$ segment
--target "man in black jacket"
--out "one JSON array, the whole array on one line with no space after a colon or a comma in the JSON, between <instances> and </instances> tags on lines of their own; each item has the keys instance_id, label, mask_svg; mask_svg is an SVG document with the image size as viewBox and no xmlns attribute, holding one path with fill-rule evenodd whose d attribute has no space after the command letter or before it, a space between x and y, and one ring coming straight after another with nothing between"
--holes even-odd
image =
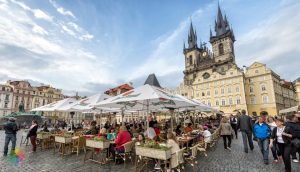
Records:
<instances>
[{"instance_id":1,"label":"man in black jacket","mask_svg":"<svg viewBox=\"0 0 300 172\"><path fill-rule=\"evenodd\" d=\"M296 113L294 117L294 120L290 121L293 123L289 123L288 126L292 127L292 129L294 132L294 138L296 138L300 139L300 123L299 119L300 115ZM299 155L300 156L300 148L296 148L295 146L292 146L292 152L291 150L292 160L293 162L298 163L299 161L297 158L297 151ZM299 158L300 160L300 158L299 156Z\"/></svg>"},{"instance_id":2,"label":"man in black jacket","mask_svg":"<svg viewBox=\"0 0 300 172\"><path fill-rule=\"evenodd\" d=\"M8 147L10 140L12 143L11 153L14 153L15 148L16 144L16 133L18 129L16 124L15 122L15 118L11 118L13 117L9 118L8 122L4 124L4 128L6 136L5 137L4 155L5 156L7 156L8 151Z\"/></svg>"},{"instance_id":3,"label":"man in black jacket","mask_svg":"<svg viewBox=\"0 0 300 172\"><path fill-rule=\"evenodd\" d=\"M231 113L230 118L230 122L231 126L235 133L236 139L238 139L237 129L237 125L238 121L236 116L233 116Z\"/></svg>"},{"instance_id":4,"label":"man in black jacket","mask_svg":"<svg viewBox=\"0 0 300 172\"><path fill-rule=\"evenodd\" d=\"M238 119L237 128L241 130L243 140L244 148L245 153L248 153L248 143L251 150L255 149L254 148L252 138L252 129L251 118L247 115L245 110L242 110L242 114ZM248 142L247 144L247 140L248 138Z\"/></svg>"}]
</instances>

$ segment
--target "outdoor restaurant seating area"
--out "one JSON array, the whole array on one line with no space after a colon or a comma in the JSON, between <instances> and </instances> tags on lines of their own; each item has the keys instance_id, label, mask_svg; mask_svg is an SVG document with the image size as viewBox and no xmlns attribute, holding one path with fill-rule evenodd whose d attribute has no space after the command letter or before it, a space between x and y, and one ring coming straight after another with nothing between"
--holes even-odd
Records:
<instances>
[{"instance_id":1,"label":"outdoor restaurant seating area","mask_svg":"<svg viewBox=\"0 0 300 172\"><path fill-rule=\"evenodd\" d=\"M72 124L69 128L61 128L54 124L54 128L46 131L43 129L39 131L37 137L40 150L49 149L53 149L53 154L66 158L80 154L84 154L83 162L90 161L99 163L99 168L104 165L124 165L130 163L135 166L135 171L146 171L150 169L161 171L167 171L171 170L184 171L185 167L189 166L195 171L197 171L198 156L207 156L207 151L213 151L219 138L219 119L216 115L216 110L195 100L190 100L181 96L172 94L153 86L147 85L143 86L115 97L106 98L102 100L98 96L98 100L91 100L91 98L87 98L83 101L90 103L82 104L82 100L62 105L65 103L58 102L50 106L40 107L34 110L45 111L49 110L58 111L62 109L71 113L77 112L92 111L96 113L103 113L106 111L115 111L124 117L127 111L140 111L144 112L146 120L133 121L117 123L114 121L107 121L98 125L96 121L84 121L80 126L76 127ZM165 118L157 120L156 115L164 112ZM21 141L21 144L26 144L26 141Z\"/></svg>"}]
</instances>

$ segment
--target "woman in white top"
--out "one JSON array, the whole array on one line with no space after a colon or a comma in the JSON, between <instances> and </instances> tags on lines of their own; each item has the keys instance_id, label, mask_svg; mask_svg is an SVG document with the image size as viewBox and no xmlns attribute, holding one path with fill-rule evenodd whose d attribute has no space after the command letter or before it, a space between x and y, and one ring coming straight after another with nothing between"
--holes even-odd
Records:
<instances>
[{"instance_id":1,"label":"woman in white top","mask_svg":"<svg viewBox=\"0 0 300 172\"><path fill-rule=\"evenodd\" d=\"M168 132L167 137L167 146L171 147L171 152L172 156L171 161L172 167L177 165L177 158L175 154L176 152L180 150L179 143L178 145L177 140L173 132Z\"/></svg>"},{"instance_id":2,"label":"woman in white top","mask_svg":"<svg viewBox=\"0 0 300 172\"><path fill-rule=\"evenodd\" d=\"M203 129L204 129L203 134L204 140L206 143L210 142L211 138L211 132L209 131L207 126L204 126Z\"/></svg>"},{"instance_id":3,"label":"woman in white top","mask_svg":"<svg viewBox=\"0 0 300 172\"><path fill-rule=\"evenodd\" d=\"M271 149L275 149L277 153L277 155L273 155L275 163L276 162L278 162L278 159L282 159L282 158L284 151L284 142L282 136L282 134L285 128L284 124L284 120L279 118L275 121L277 127L274 128L272 132L270 141L270 145L269 145Z\"/></svg>"}]
</instances>

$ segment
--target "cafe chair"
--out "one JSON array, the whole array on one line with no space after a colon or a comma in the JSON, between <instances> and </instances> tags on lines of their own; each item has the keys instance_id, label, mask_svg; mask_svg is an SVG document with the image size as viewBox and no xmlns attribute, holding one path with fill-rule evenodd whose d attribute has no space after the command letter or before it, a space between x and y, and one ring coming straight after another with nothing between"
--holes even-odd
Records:
<instances>
[{"instance_id":1,"label":"cafe chair","mask_svg":"<svg viewBox=\"0 0 300 172\"><path fill-rule=\"evenodd\" d=\"M197 156L198 150L199 145L196 145L190 148L191 154L191 155L185 158L185 159L189 165L191 165L193 168L193 172L195 172L195 169L197 169L197 164L198 164L197 160Z\"/></svg>"},{"instance_id":2,"label":"cafe chair","mask_svg":"<svg viewBox=\"0 0 300 172\"><path fill-rule=\"evenodd\" d=\"M85 145L85 138L82 136L74 136L79 138L73 140L72 151L73 152L77 153L77 157L79 154L81 149L85 150L83 151L86 152Z\"/></svg>"},{"instance_id":3,"label":"cafe chair","mask_svg":"<svg viewBox=\"0 0 300 172\"><path fill-rule=\"evenodd\" d=\"M207 149L207 145L209 145L204 141L200 142L199 143L197 146L198 147L198 151L199 151L203 153L204 153L205 156L207 156L207 151L206 153Z\"/></svg>"},{"instance_id":4,"label":"cafe chair","mask_svg":"<svg viewBox=\"0 0 300 172\"><path fill-rule=\"evenodd\" d=\"M134 143L135 142L131 141L129 142L128 142L122 145L124 148L124 152L120 152L116 151L116 154L115 163L117 163L117 159L122 159L124 162L124 166L125 164L127 156L130 160L132 163L132 152L134 151L132 151L134 147Z\"/></svg>"}]
</instances>

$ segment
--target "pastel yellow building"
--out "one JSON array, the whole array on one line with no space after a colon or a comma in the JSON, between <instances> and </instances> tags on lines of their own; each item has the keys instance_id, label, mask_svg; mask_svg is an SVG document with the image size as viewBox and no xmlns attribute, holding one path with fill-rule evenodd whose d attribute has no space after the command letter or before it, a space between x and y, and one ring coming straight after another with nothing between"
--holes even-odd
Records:
<instances>
[{"instance_id":1,"label":"pastel yellow building","mask_svg":"<svg viewBox=\"0 0 300 172\"><path fill-rule=\"evenodd\" d=\"M298 79L294 81L296 93L297 95L297 102L300 107L300 78L298 78Z\"/></svg>"},{"instance_id":2,"label":"pastel yellow building","mask_svg":"<svg viewBox=\"0 0 300 172\"><path fill-rule=\"evenodd\" d=\"M184 82L177 87L176 92L181 95L199 100L206 104L216 108L225 113L234 113L243 109L250 114L263 114L277 115L279 110L296 105L297 99L294 85L290 82L283 80L274 72L264 64L256 62L249 66L242 69L238 67L235 61L235 53L234 48L235 36L225 15L224 18L219 6L214 32L210 31L210 43L212 47L212 53L205 43L201 42L198 47L197 36L192 23L191 24L188 36L188 46L184 46L183 51L185 58Z\"/></svg>"}]
</instances>

